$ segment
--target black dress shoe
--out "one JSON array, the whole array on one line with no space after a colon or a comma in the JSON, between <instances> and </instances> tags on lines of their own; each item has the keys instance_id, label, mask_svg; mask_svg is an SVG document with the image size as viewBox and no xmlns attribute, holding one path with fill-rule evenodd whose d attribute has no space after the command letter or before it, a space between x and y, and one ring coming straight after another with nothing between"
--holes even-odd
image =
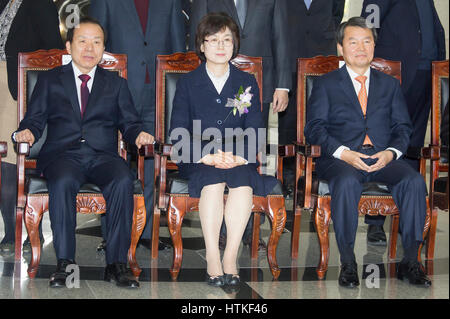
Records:
<instances>
[{"instance_id":1,"label":"black dress shoe","mask_svg":"<svg viewBox=\"0 0 450 319\"><path fill-rule=\"evenodd\" d=\"M152 241L149 239L140 239L138 242L138 246L142 246L150 250L151 250L152 246ZM158 245L158 250L161 251L170 249L172 246L163 242L160 239Z\"/></svg>"},{"instance_id":2,"label":"black dress shoe","mask_svg":"<svg viewBox=\"0 0 450 319\"><path fill-rule=\"evenodd\" d=\"M357 272L357 266L356 262L352 262L348 263L342 263L338 281L340 286L348 288L355 288L360 285L359 284L359 280Z\"/></svg>"},{"instance_id":3,"label":"black dress shoe","mask_svg":"<svg viewBox=\"0 0 450 319\"><path fill-rule=\"evenodd\" d=\"M228 274L224 273L224 281L225 285L232 286L238 286L240 283L240 279L239 275L235 274Z\"/></svg>"},{"instance_id":4,"label":"black dress shoe","mask_svg":"<svg viewBox=\"0 0 450 319\"><path fill-rule=\"evenodd\" d=\"M70 273L66 272L66 270L67 266L71 264L75 264L75 262L70 260L64 259L59 259L57 263L56 271L50 276L49 285L51 288L55 288L66 287L66 280Z\"/></svg>"},{"instance_id":5,"label":"black dress shoe","mask_svg":"<svg viewBox=\"0 0 450 319\"><path fill-rule=\"evenodd\" d=\"M102 240L102 242L98 245L96 250L97 250L98 253L105 253L106 251L106 240Z\"/></svg>"},{"instance_id":6,"label":"black dress shoe","mask_svg":"<svg viewBox=\"0 0 450 319\"><path fill-rule=\"evenodd\" d=\"M104 281L115 282L118 287L129 288L138 288L140 285L135 279L131 277L126 267L126 264L122 263L114 263L109 265L105 268Z\"/></svg>"},{"instance_id":7,"label":"black dress shoe","mask_svg":"<svg viewBox=\"0 0 450 319\"><path fill-rule=\"evenodd\" d=\"M378 246L386 246L386 235L385 233L382 225L368 225L367 238L367 242L369 245Z\"/></svg>"},{"instance_id":8,"label":"black dress shoe","mask_svg":"<svg viewBox=\"0 0 450 319\"><path fill-rule=\"evenodd\" d=\"M210 276L208 273L206 276L206 280L207 284L213 286L217 287L221 287L224 286L224 277L223 275L217 276Z\"/></svg>"},{"instance_id":9,"label":"black dress shoe","mask_svg":"<svg viewBox=\"0 0 450 319\"><path fill-rule=\"evenodd\" d=\"M258 244L258 252L265 252L267 250L267 246L263 239L260 238ZM252 241L251 240L249 241L244 240L243 243L250 248L251 248Z\"/></svg>"},{"instance_id":10,"label":"black dress shoe","mask_svg":"<svg viewBox=\"0 0 450 319\"><path fill-rule=\"evenodd\" d=\"M427 288L431 286L432 284L431 280L427 277L423 269L423 266L417 261L411 261L407 262L401 262L399 265L397 275L398 279L403 280L408 280L410 284Z\"/></svg>"}]
</instances>

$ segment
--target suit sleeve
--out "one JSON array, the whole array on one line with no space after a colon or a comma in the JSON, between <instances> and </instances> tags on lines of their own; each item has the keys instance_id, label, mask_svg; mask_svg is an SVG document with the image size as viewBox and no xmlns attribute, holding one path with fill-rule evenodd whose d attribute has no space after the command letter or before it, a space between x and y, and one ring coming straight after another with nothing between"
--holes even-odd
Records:
<instances>
[{"instance_id":1,"label":"suit sleeve","mask_svg":"<svg viewBox=\"0 0 450 319\"><path fill-rule=\"evenodd\" d=\"M48 111L47 112L48 98L48 80L42 72L38 77L36 84L30 99L26 113L24 117L20 123L17 131L21 131L27 129L31 131L34 137L36 142L40 139L47 123Z\"/></svg>"},{"instance_id":2,"label":"suit sleeve","mask_svg":"<svg viewBox=\"0 0 450 319\"><path fill-rule=\"evenodd\" d=\"M98 20L105 30L109 31L109 23L108 19L109 15L109 9L106 0L91 0L89 10L89 15L94 18ZM109 47L108 42L108 38L106 46L107 51Z\"/></svg>"},{"instance_id":3,"label":"suit sleeve","mask_svg":"<svg viewBox=\"0 0 450 319\"><path fill-rule=\"evenodd\" d=\"M321 78L315 79L310 98L307 105L306 120L306 125L304 131L307 143L321 146L321 154L332 158L334 152L343 144L329 134L327 128L328 122L328 118L330 111L330 107L331 107L325 87Z\"/></svg>"},{"instance_id":4,"label":"suit sleeve","mask_svg":"<svg viewBox=\"0 0 450 319\"><path fill-rule=\"evenodd\" d=\"M195 51L195 44L196 30L199 23L202 17L207 14L207 0L193 0L192 3L190 19L189 24L189 51Z\"/></svg>"},{"instance_id":5,"label":"suit sleeve","mask_svg":"<svg viewBox=\"0 0 450 319\"><path fill-rule=\"evenodd\" d=\"M184 20L184 16L182 12L182 6L180 0L174 0L173 5L171 19L171 30L172 48L172 52L186 52L185 32L186 33Z\"/></svg>"},{"instance_id":6,"label":"suit sleeve","mask_svg":"<svg viewBox=\"0 0 450 319\"><path fill-rule=\"evenodd\" d=\"M40 43L40 49L62 49L64 46L61 37L59 27L59 22L58 13L55 4L50 0L44 0L42 1L33 1L33 14L29 17L33 20L33 24L39 35Z\"/></svg>"},{"instance_id":7,"label":"suit sleeve","mask_svg":"<svg viewBox=\"0 0 450 319\"><path fill-rule=\"evenodd\" d=\"M276 0L274 6L273 20L272 49L274 53L274 58L276 73L276 77L275 88L285 88L292 89L292 84L290 62L289 55L290 57L290 50L288 40L288 36L289 32L288 27L288 9L286 0Z\"/></svg>"},{"instance_id":8,"label":"suit sleeve","mask_svg":"<svg viewBox=\"0 0 450 319\"><path fill-rule=\"evenodd\" d=\"M335 25L336 29L336 31L339 26L341 22L343 17L345 4L345 0L333 0L333 6L332 11L333 9L332 15L333 13L333 18Z\"/></svg>"},{"instance_id":9,"label":"suit sleeve","mask_svg":"<svg viewBox=\"0 0 450 319\"><path fill-rule=\"evenodd\" d=\"M127 82L125 79L120 78L120 85L118 98L118 102L119 114L118 113L119 124L118 125L121 132L124 140L129 144L135 145L136 138L143 130L143 125L140 119L134 106L130 91L129 90ZM147 132L150 134L152 132Z\"/></svg>"},{"instance_id":10,"label":"suit sleeve","mask_svg":"<svg viewBox=\"0 0 450 319\"><path fill-rule=\"evenodd\" d=\"M393 80L395 88L392 101L391 116L391 138L388 145L400 151L404 154L406 154L412 132L412 126L411 124L407 106L399 83L397 80Z\"/></svg>"}]
</instances>

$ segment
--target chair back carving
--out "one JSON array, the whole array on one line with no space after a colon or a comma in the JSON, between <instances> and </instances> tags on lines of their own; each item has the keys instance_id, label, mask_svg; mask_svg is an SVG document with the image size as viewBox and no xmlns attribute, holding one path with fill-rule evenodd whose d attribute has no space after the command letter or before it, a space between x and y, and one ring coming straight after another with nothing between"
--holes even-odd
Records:
<instances>
[{"instance_id":1,"label":"chair back carving","mask_svg":"<svg viewBox=\"0 0 450 319\"><path fill-rule=\"evenodd\" d=\"M27 109L28 103L30 100L39 75L41 73L62 65L70 61L70 56L66 50L53 49L51 50L40 50L33 52L19 53L19 59L18 80L19 84L18 97L18 125L24 117ZM113 54L105 52L100 66L105 69L118 72L121 77L127 79L127 56L123 54ZM39 140L31 147L30 152L25 161L26 168L35 168L38 155L40 150L46 139L47 129L46 127L43 134ZM119 142L119 152L121 147Z\"/></svg>"},{"instance_id":2,"label":"chair back carving","mask_svg":"<svg viewBox=\"0 0 450 319\"><path fill-rule=\"evenodd\" d=\"M302 144L306 143L304 135L304 128L306 124L306 105L312 91L314 79L339 68L340 63L344 62L343 57L333 56L319 56L311 58L298 58L297 61L297 114L297 142ZM371 67L379 71L383 72L396 78L401 82L401 63L398 61L390 61L379 58L375 58L371 63Z\"/></svg>"}]
</instances>

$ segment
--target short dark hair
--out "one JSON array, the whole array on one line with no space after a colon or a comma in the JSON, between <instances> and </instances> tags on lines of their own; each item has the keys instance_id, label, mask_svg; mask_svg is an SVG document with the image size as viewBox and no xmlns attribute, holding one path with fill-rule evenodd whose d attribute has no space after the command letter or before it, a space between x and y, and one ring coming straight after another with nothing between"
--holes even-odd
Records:
<instances>
[{"instance_id":1,"label":"short dark hair","mask_svg":"<svg viewBox=\"0 0 450 319\"><path fill-rule=\"evenodd\" d=\"M365 18L361 17L352 17L347 21L340 24L336 33L336 40L338 44L343 45L343 41L346 28L351 26L358 27L371 30L373 37L374 42L376 42L377 38L377 32L375 28L370 26L367 22Z\"/></svg>"},{"instance_id":2,"label":"short dark hair","mask_svg":"<svg viewBox=\"0 0 450 319\"><path fill-rule=\"evenodd\" d=\"M204 16L199 23L197 27L195 43L196 44L195 49L197 54L202 61L206 61L206 58L203 52L201 52L201 46L205 40L206 37L217 33L227 28L228 27L232 33L233 41L233 52L232 59L238 55L240 47L240 41L239 28L232 18L227 14L222 12L216 13L209 13Z\"/></svg>"},{"instance_id":3,"label":"short dark hair","mask_svg":"<svg viewBox=\"0 0 450 319\"><path fill-rule=\"evenodd\" d=\"M98 25L101 29L103 33L104 37L104 44L106 44L107 36L106 30L103 27L99 21L94 18L87 16L80 18L79 23L68 29L66 39L66 43L67 41L71 43L72 43L74 35L75 29L80 26L78 25L85 24L91 24Z\"/></svg>"}]
</instances>

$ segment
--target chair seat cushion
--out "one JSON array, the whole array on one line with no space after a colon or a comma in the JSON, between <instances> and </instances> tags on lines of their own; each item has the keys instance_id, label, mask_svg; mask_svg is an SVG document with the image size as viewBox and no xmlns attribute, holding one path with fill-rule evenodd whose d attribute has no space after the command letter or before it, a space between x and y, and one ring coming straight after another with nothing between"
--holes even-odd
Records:
<instances>
[{"instance_id":1,"label":"chair seat cushion","mask_svg":"<svg viewBox=\"0 0 450 319\"><path fill-rule=\"evenodd\" d=\"M27 186L28 194L44 194L48 193L47 183L45 178L39 177L31 177L27 179ZM80 194L101 194L101 190L97 185L88 183L82 185L79 191ZM143 188L141 183L139 179L134 180L134 191L133 189L135 195L143 194Z\"/></svg>"},{"instance_id":2,"label":"chair seat cushion","mask_svg":"<svg viewBox=\"0 0 450 319\"><path fill-rule=\"evenodd\" d=\"M387 185L382 183L374 182L363 183L363 189L362 196L388 196L392 195L390 193ZM328 182L321 180L319 181L318 194L320 196L329 196L330 192Z\"/></svg>"},{"instance_id":3,"label":"chair seat cushion","mask_svg":"<svg viewBox=\"0 0 450 319\"><path fill-rule=\"evenodd\" d=\"M446 193L446 189L448 180L448 177L440 177L436 179L434 185L434 189L436 192L445 193Z\"/></svg>"},{"instance_id":4,"label":"chair seat cushion","mask_svg":"<svg viewBox=\"0 0 450 319\"><path fill-rule=\"evenodd\" d=\"M178 172L179 171L173 171L168 174L168 178L169 192L171 194L184 194L188 195L189 193L188 180L180 178L179 179ZM278 179L277 182L271 191L268 195L283 195L281 182ZM226 188L224 193L228 193L228 188Z\"/></svg>"}]
</instances>

